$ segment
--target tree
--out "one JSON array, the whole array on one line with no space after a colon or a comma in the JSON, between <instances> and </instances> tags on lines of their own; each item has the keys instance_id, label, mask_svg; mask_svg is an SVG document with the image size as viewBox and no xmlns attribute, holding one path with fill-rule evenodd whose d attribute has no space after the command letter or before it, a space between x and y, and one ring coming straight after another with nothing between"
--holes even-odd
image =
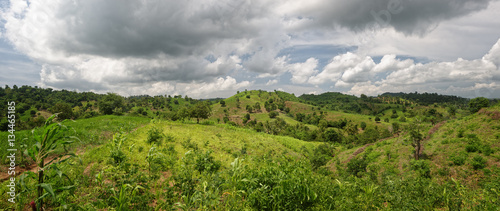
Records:
<instances>
[{"instance_id":1,"label":"tree","mask_svg":"<svg viewBox=\"0 0 500 211\"><path fill-rule=\"evenodd\" d=\"M322 119L321 119L318 124L318 127L321 129L326 129L328 126L328 122L326 120Z\"/></svg>"},{"instance_id":2,"label":"tree","mask_svg":"<svg viewBox=\"0 0 500 211\"><path fill-rule=\"evenodd\" d=\"M423 134L421 133L420 122L417 121L410 125L409 129L411 145L415 148L414 157L417 160L419 160L420 156L421 142L423 139Z\"/></svg>"},{"instance_id":3,"label":"tree","mask_svg":"<svg viewBox=\"0 0 500 211\"><path fill-rule=\"evenodd\" d=\"M220 101L221 107L225 107L226 106L226 102L223 100Z\"/></svg>"},{"instance_id":4,"label":"tree","mask_svg":"<svg viewBox=\"0 0 500 211\"><path fill-rule=\"evenodd\" d=\"M368 125L364 122L362 122L360 123L360 127L362 130L366 130L365 129L367 126Z\"/></svg>"},{"instance_id":5,"label":"tree","mask_svg":"<svg viewBox=\"0 0 500 211\"><path fill-rule=\"evenodd\" d=\"M456 115L457 108L453 105L452 105L448 107L448 111L449 115L453 117L454 116Z\"/></svg>"},{"instance_id":6,"label":"tree","mask_svg":"<svg viewBox=\"0 0 500 211\"><path fill-rule=\"evenodd\" d=\"M207 119L211 114L211 109L210 105L208 101L204 101L198 103L191 109L190 116L197 119L197 123L199 123L200 118L203 119Z\"/></svg>"},{"instance_id":7,"label":"tree","mask_svg":"<svg viewBox=\"0 0 500 211\"><path fill-rule=\"evenodd\" d=\"M327 128L323 134L324 141L331 142L341 142L342 140L342 135L339 133L333 128Z\"/></svg>"},{"instance_id":8,"label":"tree","mask_svg":"<svg viewBox=\"0 0 500 211\"><path fill-rule=\"evenodd\" d=\"M73 111L71 106L67 103L58 103L52 107L52 112L55 113L59 113L57 116L57 118L62 120L69 119L73 117Z\"/></svg>"},{"instance_id":9,"label":"tree","mask_svg":"<svg viewBox=\"0 0 500 211\"><path fill-rule=\"evenodd\" d=\"M253 111L253 107L249 105L248 106L247 104L246 109L248 113L252 113Z\"/></svg>"},{"instance_id":10,"label":"tree","mask_svg":"<svg viewBox=\"0 0 500 211\"><path fill-rule=\"evenodd\" d=\"M259 102L256 102L254 106L254 108L255 112L259 112L261 110L261 106Z\"/></svg>"},{"instance_id":11,"label":"tree","mask_svg":"<svg viewBox=\"0 0 500 211\"><path fill-rule=\"evenodd\" d=\"M470 109L471 113L475 113L479 111L482 108L488 107L489 105L489 100L483 97L479 97L477 98L471 99L469 102L469 111Z\"/></svg>"},{"instance_id":12,"label":"tree","mask_svg":"<svg viewBox=\"0 0 500 211\"><path fill-rule=\"evenodd\" d=\"M348 123L344 130L350 135L356 135L358 132L357 124L352 123Z\"/></svg>"},{"instance_id":13,"label":"tree","mask_svg":"<svg viewBox=\"0 0 500 211\"><path fill-rule=\"evenodd\" d=\"M276 111L270 111L272 112L268 112L270 113L268 114L270 118L274 118L278 116L280 114Z\"/></svg>"},{"instance_id":14,"label":"tree","mask_svg":"<svg viewBox=\"0 0 500 211\"><path fill-rule=\"evenodd\" d=\"M377 116L375 119L376 122L380 122L380 118Z\"/></svg>"},{"instance_id":15,"label":"tree","mask_svg":"<svg viewBox=\"0 0 500 211\"><path fill-rule=\"evenodd\" d=\"M108 93L107 95L102 98L99 102L99 109L103 114L108 115L113 114L113 110L116 108L120 108L123 107L123 97L120 96L114 93Z\"/></svg>"},{"instance_id":16,"label":"tree","mask_svg":"<svg viewBox=\"0 0 500 211\"><path fill-rule=\"evenodd\" d=\"M399 132L400 127L399 123L395 122L392 123L393 133L395 133L395 134Z\"/></svg>"}]
</instances>

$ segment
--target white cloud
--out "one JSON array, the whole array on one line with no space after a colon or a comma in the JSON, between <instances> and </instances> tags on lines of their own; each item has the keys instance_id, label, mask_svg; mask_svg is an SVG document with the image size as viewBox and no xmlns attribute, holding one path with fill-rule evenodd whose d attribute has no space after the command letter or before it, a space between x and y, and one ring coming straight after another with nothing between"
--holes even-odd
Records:
<instances>
[{"instance_id":1,"label":"white cloud","mask_svg":"<svg viewBox=\"0 0 500 211\"><path fill-rule=\"evenodd\" d=\"M306 83L310 76L314 75L318 72L316 69L318 65L318 60L314 58L309 58L303 63L296 63L288 65L289 72L293 75L292 76L291 81L294 83L301 84Z\"/></svg>"},{"instance_id":2,"label":"white cloud","mask_svg":"<svg viewBox=\"0 0 500 211\"><path fill-rule=\"evenodd\" d=\"M354 82L361 82L369 80L372 74L371 70L375 65L374 61L369 57L363 57L350 52L334 57L330 63L326 65L322 72L317 75L313 76L309 79L309 83L317 85L322 84L329 82L337 83L337 82L341 81L349 83Z\"/></svg>"},{"instance_id":3,"label":"white cloud","mask_svg":"<svg viewBox=\"0 0 500 211\"><path fill-rule=\"evenodd\" d=\"M270 80L266 83L266 87L267 86L273 85L278 83L278 80L274 79Z\"/></svg>"},{"instance_id":4,"label":"white cloud","mask_svg":"<svg viewBox=\"0 0 500 211\"><path fill-rule=\"evenodd\" d=\"M386 72L390 73L386 77L379 80L368 79L359 75L356 80L344 80L346 73L352 70L353 64L359 65L363 64L358 57L350 53L334 58L333 62L328 65L342 68L343 70L336 69L335 73L344 75L338 81L332 80L318 80L323 83L334 82L336 87L346 87L351 89L347 93L359 95L364 94L374 95L386 92L398 92L402 91L411 92L415 91L426 92L438 92L473 97L484 95L492 97L500 97L500 87L497 85L500 81L500 66L498 66L498 47L500 42L500 38L497 43L492 48L490 52L481 59L471 60L465 60L460 58L452 62L433 62L425 64L419 63L415 63L410 60L401 61L392 55L386 55L379 64L371 66L366 64L365 67L372 67L363 71L353 72L369 75L381 72ZM321 73L316 76L311 77L310 81L315 82L319 75L331 74L332 70L326 67ZM341 58L354 58L359 60L353 63L351 59L339 59Z\"/></svg>"},{"instance_id":5,"label":"white cloud","mask_svg":"<svg viewBox=\"0 0 500 211\"><path fill-rule=\"evenodd\" d=\"M214 81L209 83L205 82L200 84L196 84L192 83L188 84L179 84L178 86L182 87L181 89L189 96L197 97L206 98L210 96L214 96L215 93L217 97L218 96L229 96L225 93L229 92L234 94L234 90L236 90L247 87L251 86L254 82L244 81L238 83L234 78L228 76L225 78L218 78ZM217 95L217 93L220 94L221 95Z\"/></svg>"}]
</instances>

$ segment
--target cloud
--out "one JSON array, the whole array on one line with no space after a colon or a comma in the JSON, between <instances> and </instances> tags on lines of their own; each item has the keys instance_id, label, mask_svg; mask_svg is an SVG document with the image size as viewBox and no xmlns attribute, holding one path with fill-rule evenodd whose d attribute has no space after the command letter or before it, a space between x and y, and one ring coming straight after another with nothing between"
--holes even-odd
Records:
<instances>
[{"instance_id":1,"label":"cloud","mask_svg":"<svg viewBox=\"0 0 500 211\"><path fill-rule=\"evenodd\" d=\"M498 84L500 81L499 49L500 43L500 38L497 42L483 58L474 60L465 60L460 58L452 62L431 62L426 64L416 63L412 60L401 60L396 58L395 55L387 55L382 58L380 63L375 64L371 57L362 57L352 53L348 53L334 57L332 61L318 74L310 77L308 81L312 84L317 85L330 83L340 88L349 88L348 93L359 95L364 93L374 95L386 92L414 91L447 93L457 95L473 97L477 96L481 94L493 97L500 97L500 92Z\"/></svg>"},{"instance_id":2,"label":"cloud","mask_svg":"<svg viewBox=\"0 0 500 211\"><path fill-rule=\"evenodd\" d=\"M273 85L278 83L278 80L274 79L270 80L266 83L266 87L267 86Z\"/></svg>"},{"instance_id":3,"label":"cloud","mask_svg":"<svg viewBox=\"0 0 500 211\"><path fill-rule=\"evenodd\" d=\"M314 58L309 58L303 63L298 63L290 64L288 67L289 71L292 75L291 79L292 83L302 84L307 82L308 78L318 72L316 69L318 65L318 60Z\"/></svg>"},{"instance_id":4,"label":"cloud","mask_svg":"<svg viewBox=\"0 0 500 211\"><path fill-rule=\"evenodd\" d=\"M337 26L348 28L354 31L363 31L366 29L371 29L383 27L390 27L405 34L424 34L431 30L442 21L464 16L487 8L490 2L495 0L443 0L439 1L431 0L374 0L370 1L358 0L345 1L341 0L304 0L302 1L293 3L289 6L282 8L289 16L290 23L299 29L304 28L331 28Z\"/></svg>"},{"instance_id":5,"label":"cloud","mask_svg":"<svg viewBox=\"0 0 500 211\"><path fill-rule=\"evenodd\" d=\"M212 82L206 83L196 84L190 83L192 84L179 84L178 86L182 87L181 90L183 89L186 94L190 96L206 98L214 93L229 92L233 93L235 89L236 90L247 87L251 86L254 82L246 81L238 82L233 78L229 76L225 78L221 77Z\"/></svg>"},{"instance_id":6,"label":"cloud","mask_svg":"<svg viewBox=\"0 0 500 211\"><path fill-rule=\"evenodd\" d=\"M491 0L375 0L371 1L311 0L246 1L242 0L170 1L153 0L143 1L99 1L95 0L43 1L11 0L10 4L0 6L0 36L8 41L15 49L33 61L30 69L39 68L40 86L83 91L116 92L125 94L161 94L167 92L197 96L229 96L235 89L255 85L251 77L263 78L274 77L266 83L278 87L297 87L308 92L328 87L354 92L407 89L467 91L475 89L495 89L500 79L500 48L498 43L486 53L486 46L491 47L493 37L498 40L498 23L495 19L500 2ZM13 71L17 66L11 62L4 70ZM418 57L425 57L431 62L423 64ZM285 52L295 48L299 50L294 54ZM350 46L342 50L330 46ZM32 73L28 81L32 84L35 79ZM402 59L401 55L415 59ZM475 84L488 84L479 88ZM265 87L265 80L258 86ZM487 8L485 13L476 13ZM290 80L283 80L290 75Z\"/></svg>"},{"instance_id":7,"label":"cloud","mask_svg":"<svg viewBox=\"0 0 500 211\"><path fill-rule=\"evenodd\" d=\"M375 67L374 61L369 56L362 57L353 53L349 52L348 53L339 55L334 57L330 63L326 65L322 72L317 75L313 76L309 79L309 83L317 85L329 82L333 82L336 83L340 81L351 83L352 82L360 82L367 81L374 73L370 71Z\"/></svg>"},{"instance_id":8,"label":"cloud","mask_svg":"<svg viewBox=\"0 0 500 211\"><path fill-rule=\"evenodd\" d=\"M84 90L89 89L96 90L125 89L129 86L154 86L159 83L175 84L180 83L188 84L193 83L208 84L243 68L240 56L249 52L256 52L254 60L259 64L262 58L274 57L273 50L260 53L259 49L274 44L275 40L259 37L260 27L264 21L269 23L267 7L262 6L266 1L257 1L250 3L243 1L203 1L203 3L188 1L179 2L165 1L99 1L91 0L31 2L17 0L11 2L10 7L0 14L5 22L3 34L16 49L42 65L40 76L42 85L51 87ZM280 68L278 63L275 72L263 68L247 69L263 73L278 73ZM271 31L278 37L280 33Z\"/></svg>"}]
</instances>

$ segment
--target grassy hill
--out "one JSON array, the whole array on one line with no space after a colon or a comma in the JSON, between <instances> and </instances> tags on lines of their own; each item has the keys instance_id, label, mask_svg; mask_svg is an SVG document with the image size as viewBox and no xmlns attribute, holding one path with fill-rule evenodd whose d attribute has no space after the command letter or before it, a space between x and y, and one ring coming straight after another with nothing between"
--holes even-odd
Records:
<instances>
[{"instance_id":1,"label":"grassy hill","mask_svg":"<svg viewBox=\"0 0 500 211\"><path fill-rule=\"evenodd\" d=\"M16 204L0 201L0 208L8 210L26 210L30 201L37 201L37 187L43 187L43 202L48 210L64 209L73 210L317 210L459 210L497 210L500 204L500 105L492 106L473 114L463 108L451 111L447 104L420 105L397 97L357 99L351 103L363 104L378 111L366 113L346 112L317 104L284 92L268 92L255 90L241 92L221 102L217 100L211 105L212 117L197 124L188 116L173 122L170 117L189 109L199 102L186 97L138 97L130 100L130 111L121 116L107 115L61 122L71 128L66 135L76 136L79 140L66 147L60 146L47 155L48 160L64 155L66 151L75 152L75 157L62 156L66 161L45 167L43 184L38 186L37 164L21 153L17 153ZM7 158L6 145L1 145L0 150L3 154L0 194L8 196L10 182L7 173L10 162ZM15 131L20 151L37 148L30 130ZM415 147L411 142L417 127L423 138L419 161L414 158ZM0 132L1 137L7 137L8 132ZM94 101L90 110L97 109Z\"/></svg>"},{"instance_id":2,"label":"grassy hill","mask_svg":"<svg viewBox=\"0 0 500 211\"><path fill-rule=\"evenodd\" d=\"M288 137L270 135L228 125L200 125L158 120L134 119L127 117L101 117L69 123L78 129L77 135L84 141L92 142L84 132L99 134L104 140L92 145L77 145L74 149L79 156L47 170L48 178L53 189L71 186L70 190L58 189L54 196L45 198L48 207L56 208L62 206L72 209L94 210L123 207L134 210L173 209L250 209L254 210L279 209L310 209L314 210L337 209L456 209L460 207L470 209L492 209L498 206L499 168L500 150L498 144L499 123L495 119L500 109L490 107L468 118L456 119L435 127L432 134L424 142L424 159L416 161L411 158L413 148L406 140L409 136L403 132L400 136L379 141L373 144L349 149L342 145L303 141ZM23 179L24 186L19 184L18 188L24 192L17 197L18 204L2 203L2 207L21 209L37 196L33 188L37 180L28 178ZM466 152L473 130L479 139L481 152ZM464 163L457 166L452 155L458 152L468 155ZM482 156L485 160L485 167L475 168L475 156ZM57 177L57 169L61 169L71 180ZM0 193L5 195L7 191L5 181ZM329 163L323 167L320 163L325 160ZM492 149L486 156L486 146ZM463 131L464 137L459 138L459 131ZM123 141L118 149L117 143Z\"/></svg>"}]
</instances>

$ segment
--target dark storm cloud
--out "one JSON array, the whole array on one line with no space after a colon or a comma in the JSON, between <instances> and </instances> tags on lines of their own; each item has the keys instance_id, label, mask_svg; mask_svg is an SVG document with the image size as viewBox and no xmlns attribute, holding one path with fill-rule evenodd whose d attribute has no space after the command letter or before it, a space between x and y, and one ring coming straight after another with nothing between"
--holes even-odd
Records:
<instances>
[{"instance_id":1,"label":"dark storm cloud","mask_svg":"<svg viewBox=\"0 0 500 211\"><path fill-rule=\"evenodd\" d=\"M72 54L78 53L104 56L109 57L121 57L125 56L146 57L162 53L173 56L180 56L201 54L215 46L219 40L230 39L238 39L255 36L255 26L251 26L252 19L260 17L265 11L261 10L253 11L251 6L242 1L236 1L232 4L213 1L198 2L188 1L119 1L115 0L107 1L86 0L82 1L66 2L61 6L56 15L57 20L61 21L59 31L52 38L48 40L52 48Z\"/></svg>"},{"instance_id":2,"label":"dark storm cloud","mask_svg":"<svg viewBox=\"0 0 500 211\"><path fill-rule=\"evenodd\" d=\"M458 17L464 16L471 13L482 10L487 8L490 2L495 0L372 0L368 1L364 0L352 0L348 1L338 0L332 0L328 1L321 1L310 7L306 7L297 11L299 15L306 15L306 17L312 18L315 26L329 27L338 25L356 31L362 31L368 29L376 29L376 27L392 27L396 30L408 34L423 34L434 27L442 21Z\"/></svg>"}]
</instances>

